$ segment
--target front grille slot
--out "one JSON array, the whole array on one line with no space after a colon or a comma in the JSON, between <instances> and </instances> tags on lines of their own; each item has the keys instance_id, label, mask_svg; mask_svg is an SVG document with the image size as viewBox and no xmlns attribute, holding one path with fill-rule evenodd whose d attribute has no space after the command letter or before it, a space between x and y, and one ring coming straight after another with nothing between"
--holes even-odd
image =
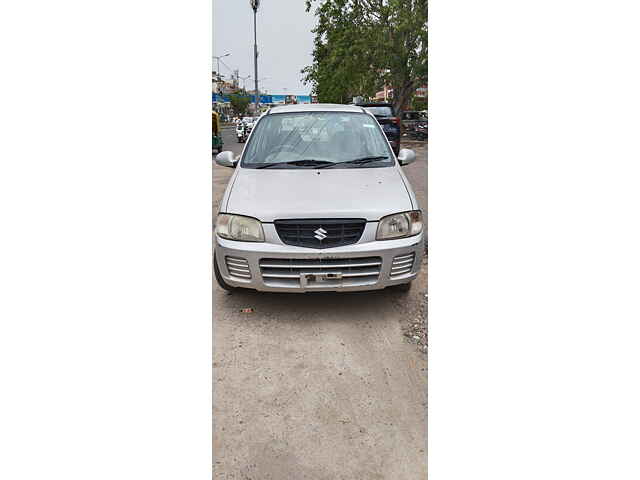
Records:
<instances>
[{"instance_id":1,"label":"front grille slot","mask_svg":"<svg viewBox=\"0 0 640 480\"><path fill-rule=\"evenodd\" d=\"M278 287L301 288L300 277L301 273L318 275L331 274L341 274L342 278L322 283L322 287L358 286L374 284L378 281L382 263L381 257L364 257L362 258L327 259L295 259L265 258L260 260L260 269L264 284L270 286Z\"/></svg>"},{"instance_id":2,"label":"front grille slot","mask_svg":"<svg viewBox=\"0 0 640 480\"><path fill-rule=\"evenodd\" d=\"M249 265L247 260L243 258L233 257L226 256L225 258L227 269L230 275L237 278L244 279L251 279L251 274Z\"/></svg>"},{"instance_id":3,"label":"front grille slot","mask_svg":"<svg viewBox=\"0 0 640 480\"><path fill-rule=\"evenodd\" d=\"M412 271L415 258L415 253L412 253L404 255L394 257L392 264L390 275L391 279L402 276Z\"/></svg>"},{"instance_id":4,"label":"front grille slot","mask_svg":"<svg viewBox=\"0 0 640 480\"><path fill-rule=\"evenodd\" d=\"M357 243L360 239L364 230L366 223L365 219L293 219L291 220L275 220L274 223L277 233L284 244L298 246L321 249L349 245ZM321 229L321 233L316 233Z\"/></svg>"}]
</instances>

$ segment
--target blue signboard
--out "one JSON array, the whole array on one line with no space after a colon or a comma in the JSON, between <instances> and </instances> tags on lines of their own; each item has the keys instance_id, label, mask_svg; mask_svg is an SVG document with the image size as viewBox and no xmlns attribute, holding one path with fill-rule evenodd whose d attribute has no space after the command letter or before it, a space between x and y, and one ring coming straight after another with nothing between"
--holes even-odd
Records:
<instances>
[{"instance_id":1,"label":"blue signboard","mask_svg":"<svg viewBox=\"0 0 640 480\"><path fill-rule=\"evenodd\" d=\"M272 103L271 95L260 95L259 103L264 104L268 104ZM254 95L250 95L251 101L253 103L255 103L255 100L256 96Z\"/></svg>"},{"instance_id":2,"label":"blue signboard","mask_svg":"<svg viewBox=\"0 0 640 480\"><path fill-rule=\"evenodd\" d=\"M213 103L222 102L227 103L229 102L229 98L227 96L219 94L213 93L212 96L212 101Z\"/></svg>"},{"instance_id":3,"label":"blue signboard","mask_svg":"<svg viewBox=\"0 0 640 480\"><path fill-rule=\"evenodd\" d=\"M259 103L264 104L284 104L287 97L291 100L291 97L295 97L297 104L306 103L311 103L311 96L307 95L299 95L295 96L291 95L260 95ZM229 103L229 96L220 94L212 93L212 102L214 103L221 102L225 103ZM247 95L250 99L251 103L255 103L255 95Z\"/></svg>"}]
</instances>

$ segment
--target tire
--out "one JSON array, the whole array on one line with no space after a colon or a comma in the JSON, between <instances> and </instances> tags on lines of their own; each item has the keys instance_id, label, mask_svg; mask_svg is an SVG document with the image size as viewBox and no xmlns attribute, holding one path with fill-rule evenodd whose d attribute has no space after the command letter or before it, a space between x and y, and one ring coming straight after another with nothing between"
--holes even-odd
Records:
<instances>
[{"instance_id":1,"label":"tire","mask_svg":"<svg viewBox=\"0 0 640 480\"><path fill-rule=\"evenodd\" d=\"M391 287L393 290L398 292L404 294L408 293L411 289L412 285L412 280L411 282L395 285Z\"/></svg>"},{"instance_id":2,"label":"tire","mask_svg":"<svg viewBox=\"0 0 640 480\"><path fill-rule=\"evenodd\" d=\"M215 254L214 255L214 272L218 285L224 290L228 292L232 292L236 290L236 287L233 287L226 283L222 277L222 276L219 270L218 265Z\"/></svg>"}]
</instances>

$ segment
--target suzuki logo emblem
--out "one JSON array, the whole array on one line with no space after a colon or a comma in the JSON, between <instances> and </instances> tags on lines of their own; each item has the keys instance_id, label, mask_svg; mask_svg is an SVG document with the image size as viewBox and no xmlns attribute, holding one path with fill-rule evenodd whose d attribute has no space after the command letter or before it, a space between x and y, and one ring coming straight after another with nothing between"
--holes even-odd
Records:
<instances>
[{"instance_id":1,"label":"suzuki logo emblem","mask_svg":"<svg viewBox=\"0 0 640 480\"><path fill-rule=\"evenodd\" d=\"M324 240L327 236L327 231L321 227L314 231L315 235L313 236L320 241Z\"/></svg>"}]
</instances>

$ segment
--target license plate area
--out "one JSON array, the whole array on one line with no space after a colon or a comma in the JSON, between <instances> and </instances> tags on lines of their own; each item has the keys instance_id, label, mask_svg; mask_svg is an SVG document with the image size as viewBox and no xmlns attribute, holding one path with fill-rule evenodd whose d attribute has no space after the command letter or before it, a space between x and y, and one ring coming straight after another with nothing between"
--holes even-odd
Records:
<instances>
[{"instance_id":1,"label":"license plate area","mask_svg":"<svg viewBox=\"0 0 640 480\"><path fill-rule=\"evenodd\" d=\"M342 272L300 272L300 283L303 288L309 288L334 287L338 287L342 286Z\"/></svg>"}]
</instances>

